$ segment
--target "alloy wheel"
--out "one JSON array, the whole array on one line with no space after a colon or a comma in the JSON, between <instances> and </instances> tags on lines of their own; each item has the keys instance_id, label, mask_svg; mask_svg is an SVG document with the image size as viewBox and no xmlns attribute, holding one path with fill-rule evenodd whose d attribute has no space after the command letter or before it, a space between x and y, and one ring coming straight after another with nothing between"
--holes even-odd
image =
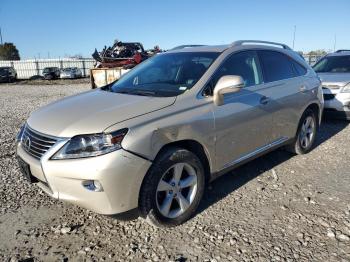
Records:
<instances>
[{"instance_id":1,"label":"alloy wheel","mask_svg":"<svg viewBox=\"0 0 350 262\"><path fill-rule=\"evenodd\" d=\"M156 201L158 210L164 217L171 218L175 218L183 214L190 206L194 200L197 192L197 187L198 179L196 170L190 165L186 163L176 163L169 168L162 176L158 184L156 194Z\"/></svg>"},{"instance_id":2,"label":"alloy wheel","mask_svg":"<svg viewBox=\"0 0 350 262\"><path fill-rule=\"evenodd\" d=\"M309 117L306 117L302 125L301 130L299 137L301 147L305 149L309 148L311 145L312 144L315 133L315 128L316 126L314 118L311 116L307 116Z\"/></svg>"}]
</instances>

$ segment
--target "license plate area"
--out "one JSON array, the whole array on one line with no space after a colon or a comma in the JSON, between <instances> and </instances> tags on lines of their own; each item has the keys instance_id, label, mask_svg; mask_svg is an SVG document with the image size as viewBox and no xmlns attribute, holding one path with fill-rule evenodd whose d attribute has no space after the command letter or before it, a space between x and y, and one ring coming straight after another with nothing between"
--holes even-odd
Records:
<instances>
[{"instance_id":1,"label":"license plate area","mask_svg":"<svg viewBox=\"0 0 350 262\"><path fill-rule=\"evenodd\" d=\"M31 174L30 166L24 160L19 157L17 157L18 163L23 176L25 177L25 179L31 183L35 183L39 182L39 180Z\"/></svg>"}]
</instances>

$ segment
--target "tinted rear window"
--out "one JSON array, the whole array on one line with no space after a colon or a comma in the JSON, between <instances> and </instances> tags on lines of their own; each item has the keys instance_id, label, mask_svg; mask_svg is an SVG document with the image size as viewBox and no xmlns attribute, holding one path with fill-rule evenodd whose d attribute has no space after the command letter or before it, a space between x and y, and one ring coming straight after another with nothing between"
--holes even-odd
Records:
<instances>
[{"instance_id":1,"label":"tinted rear window","mask_svg":"<svg viewBox=\"0 0 350 262\"><path fill-rule=\"evenodd\" d=\"M290 78L295 77L295 75L290 59L285 55L279 52L274 51L261 50L259 53L264 72L264 76L265 82L271 82Z\"/></svg>"}]
</instances>

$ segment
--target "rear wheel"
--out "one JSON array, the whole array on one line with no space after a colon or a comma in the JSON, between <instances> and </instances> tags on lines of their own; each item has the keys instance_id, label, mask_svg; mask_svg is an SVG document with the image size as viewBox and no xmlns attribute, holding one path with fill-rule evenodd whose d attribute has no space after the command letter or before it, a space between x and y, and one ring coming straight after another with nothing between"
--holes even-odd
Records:
<instances>
[{"instance_id":1,"label":"rear wheel","mask_svg":"<svg viewBox=\"0 0 350 262\"><path fill-rule=\"evenodd\" d=\"M141 215L151 224L158 227L169 227L178 225L184 222L194 215L202 197L205 185L205 179L204 170L200 160L195 154L187 150L179 148L170 148L161 155L155 162L146 176L141 189L140 194L139 206Z\"/></svg>"},{"instance_id":2,"label":"rear wheel","mask_svg":"<svg viewBox=\"0 0 350 262\"><path fill-rule=\"evenodd\" d=\"M287 148L290 152L298 154L305 154L311 151L314 146L314 144L318 129L317 118L313 110L307 109L304 113L300 121L297 133L295 138L292 144L290 144Z\"/></svg>"}]
</instances>

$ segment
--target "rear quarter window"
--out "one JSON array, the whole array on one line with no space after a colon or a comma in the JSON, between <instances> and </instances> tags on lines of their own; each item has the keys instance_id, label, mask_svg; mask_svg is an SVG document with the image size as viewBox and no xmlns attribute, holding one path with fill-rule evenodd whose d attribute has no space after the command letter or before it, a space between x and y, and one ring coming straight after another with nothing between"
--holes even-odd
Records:
<instances>
[{"instance_id":1,"label":"rear quarter window","mask_svg":"<svg viewBox=\"0 0 350 262\"><path fill-rule=\"evenodd\" d=\"M294 72L293 66L289 58L285 55L277 51L263 50L258 51L263 69L265 82L271 82L286 79L291 78L296 76Z\"/></svg>"},{"instance_id":2,"label":"rear quarter window","mask_svg":"<svg viewBox=\"0 0 350 262\"><path fill-rule=\"evenodd\" d=\"M301 65L297 62L291 59L292 64L294 69L297 76L302 76L306 74L307 73L307 69L303 66Z\"/></svg>"}]
</instances>

